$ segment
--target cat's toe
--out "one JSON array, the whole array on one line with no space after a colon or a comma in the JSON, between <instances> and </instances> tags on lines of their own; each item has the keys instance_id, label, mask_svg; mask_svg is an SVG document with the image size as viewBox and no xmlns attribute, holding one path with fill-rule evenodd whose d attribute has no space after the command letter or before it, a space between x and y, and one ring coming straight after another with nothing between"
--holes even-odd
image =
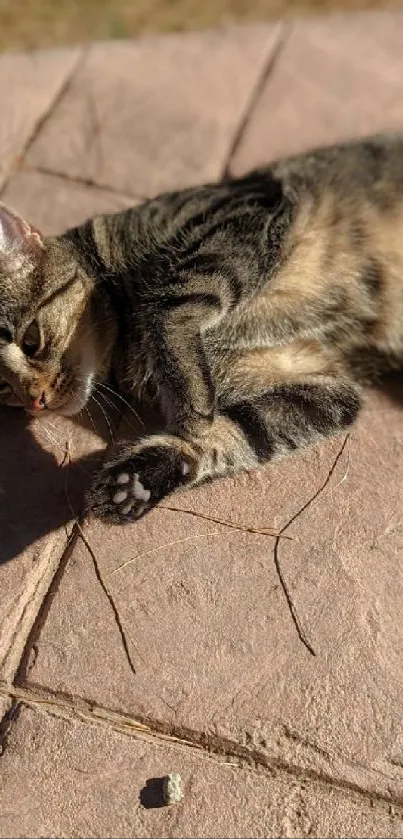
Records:
<instances>
[{"instance_id":1,"label":"cat's toe","mask_svg":"<svg viewBox=\"0 0 403 839\"><path fill-rule=\"evenodd\" d=\"M128 499L128 492L126 491L122 491L120 490L113 495L113 503L119 505L121 504Z\"/></svg>"},{"instance_id":2,"label":"cat's toe","mask_svg":"<svg viewBox=\"0 0 403 839\"><path fill-rule=\"evenodd\" d=\"M111 524L123 524L137 519L147 511L151 504L151 492L144 487L136 473L131 474L127 471L122 471L114 466L106 465L96 477L87 495L86 504L86 509L88 513Z\"/></svg>"},{"instance_id":3,"label":"cat's toe","mask_svg":"<svg viewBox=\"0 0 403 839\"><path fill-rule=\"evenodd\" d=\"M194 471L194 464L177 448L173 446L149 445L131 453L130 457L126 457L124 463L115 463L106 464L95 480L87 499L87 508L90 513L108 522L118 524L134 521L144 515L163 498L171 492L190 481Z\"/></svg>"},{"instance_id":4,"label":"cat's toe","mask_svg":"<svg viewBox=\"0 0 403 839\"><path fill-rule=\"evenodd\" d=\"M139 518L146 510L151 497L151 491L145 488L137 472L130 476L126 471L117 475L115 479L115 484L112 488L112 502L115 506L114 513L122 517Z\"/></svg>"},{"instance_id":5,"label":"cat's toe","mask_svg":"<svg viewBox=\"0 0 403 839\"><path fill-rule=\"evenodd\" d=\"M151 497L151 491L145 487L137 472L131 475L127 472L116 473L115 470L111 470L108 475L104 474L105 484L102 483L102 472L99 481L94 484L92 491L93 500L90 504L91 512L105 520L115 523L121 523L134 520L140 517L149 509Z\"/></svg>"},{"instance_id":6,"label":"cat's toe","mask_svg":"<svg viewBox=\"0 0 403 839\"><path fill-rule=\"evenodd\" d=\"M128 484L130 481L130 476L127 472L122 472L117 476L116 481L117 484L122 485Z\"/></svg>"},{"instance_id":7,"label":"cat's toe","mask_svg":"<svg viewBox=\"0 0 403 839\"><path fill-rule=\"evenodd\" d=\"M139 473L134 473L133 487L132 491L134 496L137 501L144 502L148 502L150 498L151 494L150 490L145 488L142 483L138 474Z\"/></svg>"}]
</instances>

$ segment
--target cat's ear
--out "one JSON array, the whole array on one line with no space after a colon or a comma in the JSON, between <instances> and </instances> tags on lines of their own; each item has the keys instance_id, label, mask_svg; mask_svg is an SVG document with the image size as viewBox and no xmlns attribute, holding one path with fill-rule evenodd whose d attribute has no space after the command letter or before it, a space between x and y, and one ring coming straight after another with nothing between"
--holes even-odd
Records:
<instances>
[{"instance_id":1,"label":"cat's ear","mask_svg":"<svg viewBox=\"0 0 403 839\"><path fill-rule=\"evenodd\" d=\"M40 232L36 228L29 224L15 212L0 202L0 259L5 258L19 254L24 254L36 262L40 261L43 254L44 248L43 238Z\"/></svg>"}]
</instances>

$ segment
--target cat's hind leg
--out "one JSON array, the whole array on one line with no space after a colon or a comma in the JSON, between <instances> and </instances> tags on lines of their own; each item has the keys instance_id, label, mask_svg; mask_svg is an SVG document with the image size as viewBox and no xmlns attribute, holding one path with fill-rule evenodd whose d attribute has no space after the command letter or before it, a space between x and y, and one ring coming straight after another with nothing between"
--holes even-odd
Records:
<instances>
[{"instance_id":1,"label":"cat's hind leg","mask_svg":"<svg viewBox=\"0 0 403 839\"><path fill-rule=\"evenodd\" d=\"M185 439L167 434L153 435L134 444L122 443L106 463L96 479L88 497L88 509L103 519L115 523L134 521L172 492L182 487L198 484L205 480L255 468L348 428L354 422L362 402L358 388L329 357L323 354L320 346L305 342L299 342L291 346L245 352L233 359L217 392L218 410L210 427L201 435Z\"/></svg>"}]
</instances>

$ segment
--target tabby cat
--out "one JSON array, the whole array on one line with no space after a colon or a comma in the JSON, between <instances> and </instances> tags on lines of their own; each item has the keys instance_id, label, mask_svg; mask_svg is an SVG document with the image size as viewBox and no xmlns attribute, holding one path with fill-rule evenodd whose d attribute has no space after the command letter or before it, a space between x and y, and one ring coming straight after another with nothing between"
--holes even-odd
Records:
<instances>
[{"instance_id":1,"label":"tabby cat","mask_svg":"<svg viewBox=\"0 0 403 839\"><path fill-rule=\"evenodd\" d=\"M240 179L165 194L126 211L97 217L59 236L46 238L7 207L0 206L0 403L21 406L35 415L47 409L65 415L77 413L88 403L97 384L112 375L126 398L156 399L164 421L164 433L144 437L135 443L122 442L107 460L88 493L88 508L107 522L123 523L136 519L177 488L256 467L349 427L360 409L362 385L403 364L403 137L386 136L340 145L283 160Z\"/></svg>"}]
</instances>

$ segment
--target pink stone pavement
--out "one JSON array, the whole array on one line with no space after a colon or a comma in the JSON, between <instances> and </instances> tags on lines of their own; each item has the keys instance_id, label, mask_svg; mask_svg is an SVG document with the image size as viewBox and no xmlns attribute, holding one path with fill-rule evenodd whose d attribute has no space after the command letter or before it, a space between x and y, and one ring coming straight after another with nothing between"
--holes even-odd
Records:
<instances>
[{"instance_id":1,"label":"pink stone pavement","mask_svg":"<svg viewBox=\"0 0 403 839\"><path fill-rule=\"evenodd\" d=\"M348 438L334 440L288 462L171 498L136 525L121 530L87 522L81 532L75 523L92 467L116 433L135 433L133 417L112 415L109 428L101 415L85 426L55 417L49 427L38 422L27 429L25 417L7 410L0 416L0 695L2 751L0 759L0 837L403 837L403 459L402 394L371 393L359 422ZM324 142L384 130L403 130L403 10L235 28L1 58L0 196L48 233L58 231L98 211L115 210L160 191L247 170L276 156ZM174 770L183 775L184 801L173 808L160 807L160 778ZM281 567L307 645L298 637L275 564ZM272 534L284 530L277 547Z\"/></svg>"}]
</instances>

